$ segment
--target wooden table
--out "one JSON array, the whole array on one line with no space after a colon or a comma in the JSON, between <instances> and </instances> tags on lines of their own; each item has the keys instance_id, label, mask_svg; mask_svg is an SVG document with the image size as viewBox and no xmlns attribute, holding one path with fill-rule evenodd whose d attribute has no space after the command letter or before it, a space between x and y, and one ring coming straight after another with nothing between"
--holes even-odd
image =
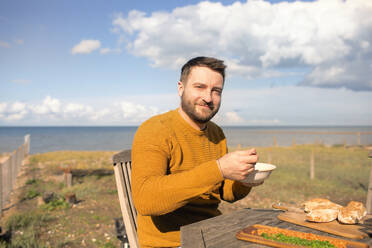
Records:
<instances>
[{"instance_id":1,"label":"wooden table","mask_svg":"<svg viewBox=\"0 0 372 248\"><path fill-rule=\"evenodd\" d=\"M257 224L268 225L288 229L328 236L342 238L342 237L337 236L305 227L278 220L277 215L283 211L268 209L243 209L232 213L219 216L181 227L181 248L222 248L220 247L228 248L263 247L265 246L236 239L235 234L240 230L250 225ZM372 247L372 238L367 238L362 240L358 240L356 241L367 243Z\"/></svg>"}]
</instances>

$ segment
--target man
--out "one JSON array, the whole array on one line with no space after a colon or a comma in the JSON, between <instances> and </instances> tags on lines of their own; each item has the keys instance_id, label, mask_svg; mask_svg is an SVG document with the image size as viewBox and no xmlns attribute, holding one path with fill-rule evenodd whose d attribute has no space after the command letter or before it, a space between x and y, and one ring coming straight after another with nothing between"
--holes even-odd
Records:
<instances>
[{"instance_id":1,"label":"man","mask_svg":"<svg viewBox=\"0 0 372 248\"><path fill-rule=\"evenodd\" d=\"M143 123L136 132L132 148L132 191L134 203L138 213L138 236L141 247L176 247L180 245L180 227L189 224L219 215L218 205L222 199L231 202L241 199L246 196L254 185L239 182L254 170L258 157L254 149L227 153L226 139L221 128L209 120L219 111L225 76L225 66L221 60L207 57L197 57L187 62L182 68L180 81L178 83L178 93L181 98L181 103L178 109L151 118Z\"/></svg>"}]
</instances>

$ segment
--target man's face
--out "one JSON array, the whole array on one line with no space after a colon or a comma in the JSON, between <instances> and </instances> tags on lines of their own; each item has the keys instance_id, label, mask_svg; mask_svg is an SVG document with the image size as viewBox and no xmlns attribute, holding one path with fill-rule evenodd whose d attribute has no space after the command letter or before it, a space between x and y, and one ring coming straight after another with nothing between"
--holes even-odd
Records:
<instances>
[{"instance_id":1,"label":"man's face","mask_svg":"<svg viewBox=\"0 0 372 248\"><path fill-rule=\"evenodd\" d=\"M192 68L188 77L187 82L178 82L178 92L181 97L181 107L184 112L188 115L190 119L199 124L203 124L209 121L218 111L220 106L221 100L221 96L223 88L223 79L222 75L208 68L208 67L197 66Z\"/></svg>"}]
</instances>

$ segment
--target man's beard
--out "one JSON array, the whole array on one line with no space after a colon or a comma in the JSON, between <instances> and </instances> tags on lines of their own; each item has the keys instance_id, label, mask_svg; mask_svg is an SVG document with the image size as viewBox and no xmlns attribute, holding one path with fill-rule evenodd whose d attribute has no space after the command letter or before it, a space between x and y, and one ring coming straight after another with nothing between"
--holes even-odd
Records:
<instances>
[{"instance_id":1,"label":"man's beard","mask_svg":"<svg viewBox=\"0 0 372 248\"><path fill-rule=\"evenodd\" d=\"M201 114L196 111L196 105L186 99L185 100L185 95L184 93L181 97L181 106L183 111L194 121L198 123L202 124L206 123L213 118L218 111L219 109L219 105L217 106L212 105L214 104L208 104L210 111L211 112L207 113ZM203 104L198 104L201 105Z\"/></svg>"}]
</instances>

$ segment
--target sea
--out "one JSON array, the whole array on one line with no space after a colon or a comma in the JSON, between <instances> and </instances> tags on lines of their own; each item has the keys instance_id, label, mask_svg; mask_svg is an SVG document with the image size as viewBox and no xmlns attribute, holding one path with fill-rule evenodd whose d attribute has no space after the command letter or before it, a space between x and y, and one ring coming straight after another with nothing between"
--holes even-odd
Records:
<instances>
[{"instance_id":1,"label":"sea","mask_svg":"<svg viewBox=\"0 0 372 248\"><path fill-rule=\"evenodd\" d=\"M119 151L131 148L133 137L138 127L132 126L119 126L79 127L62 126L60 127L0 127L0 154L11 152L22 144L23 144L25 135L30 134L31 141L30 148L30 153L32 154L63 150L100 150ZM222 126L229 147L246 147L271 146L275 145L282 146L290 146L293 144L305 144L346 145L350 146L357 145L372 145L372 126L336 126L338 127L327 126Z\"/></svg>"}]
</instances>

